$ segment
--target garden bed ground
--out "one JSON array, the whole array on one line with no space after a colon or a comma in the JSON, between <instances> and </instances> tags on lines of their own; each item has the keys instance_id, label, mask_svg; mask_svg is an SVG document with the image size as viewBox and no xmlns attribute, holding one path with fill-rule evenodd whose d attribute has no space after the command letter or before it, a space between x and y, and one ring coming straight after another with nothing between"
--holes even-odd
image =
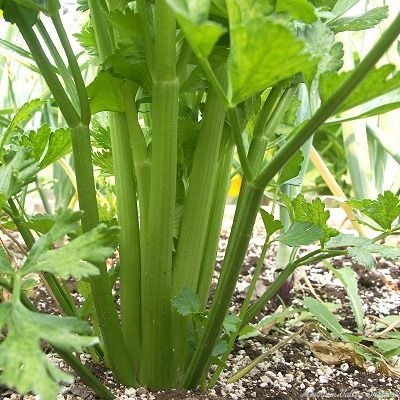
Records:
<instances>
[{"instance_id":1,"label":"garden bed ground","mask_svg":"<svg viewBox=\"0 0 400 400\"><path fill-rule=\"evenodd\" d=\"M177 399L193 400L198 399L235 399L296 399L300 398L361 399L377 398L382 399L400 399L400 376L388 376L378 371L377 366L372 364L357 368L350 360L343 359L335 365L325 364L317 358L310 347L310 343L318 343L325 339L317 332L300 336L285 345L266 359L241 380L232 384L227 384L226 380L235 372L255 358L300 329L301 325L293 323L298 316L294 315L283 325L274 327L264 334L251 339L238 341L228 363L228 369L222 375L219 383L213 388L205 392L171 390L155 393L142 388L137 389L121 387L114 382L111 375L100 366L87 361L91 367L102 379L115 395L117 399L152 399L156 400ZM372 271L366 271L362 266L354 264L349 258L332 259L334 267L350 266L356 270L359 275L359 290L363 300L367 326L378 318L388 315L400 314L400 264L380 260L376 269ZM339 313L343 327L354 330L355 326L346 293L339 281L322 264L308 267L298 273L292 299L292 306L300 305L304 296L318 297L325 301L341 304ZM234 310L242 301L263 244L263 236L262 229L256 229L243 268L243 274L238 284L233 307ZM57 399L96 399L92 392L86 388L77 380L72 386L63 388L63 393ZM257 285L258 295L269 285L274 275L274 250L266 257L264 273ZM222 260L229 230L226 226L221 237L217 263ZM36 303L42 307L48 307L49 301L48 296L43 289L37 292ZM17 399L22 398L0 386L0 399ZM276 306L269 305L265 311L264 315L271 314ZM24 399L34 399L36 397L27 395ZM219 266L217 266L215 276L217 280ZM400 364L397 369L400 373Z\"/></svg>"}]
</instances>

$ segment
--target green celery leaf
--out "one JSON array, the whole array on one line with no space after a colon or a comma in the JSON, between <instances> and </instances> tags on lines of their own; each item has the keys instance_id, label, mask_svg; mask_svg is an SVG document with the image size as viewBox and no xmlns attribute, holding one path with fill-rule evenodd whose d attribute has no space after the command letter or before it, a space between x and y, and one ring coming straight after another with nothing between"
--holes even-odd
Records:
<instances>
[{"instance_id":1,"label":"green celery leaf","mask_svg":"<svg viewBox=\"0 0 400 400\"><path fill-rule=\"evenodd\" d=\"M111 227L101 224L70 242L64 246L56 249L51 249L51 245L59 239L63 238L66 234L75 232L81 213L67 209L59 212L52 227L48 232L35 242L25 262L20 271L24 275L32 272L41 271L45 271L50 272L65 279L71 276L79 278L98 274L98 270L94 263L103 262L106 258L112 254L114 250L113 245L115 243L118 227Z\"/></svg>"},{"instance_id":2,"label":"green celery leaf","mask_svg":"<svg viewBox=\"0 0 400 400\"><path fill-rule=\"evenodd\" d=\"M289 14L296 20L301 20L308 24L314 23L317 19L314 8L307 0L277 0L276 5L276 12L285 12Z\"/></svg>"},{"instance_id":3,"label":"green celery leaf","mask_svg":"<svg viewBox=\"0 0 400 400\"><path fill-rule=\"evenodd\" d=\"M135 14L135 12L129 8L126 8L123 12L119 10L113 10L107 14L107 19L113 27L121 36L120 40L123 41L136 40L141 37L140 20L138 14Z\"/></svg>"},{"instance_id":4,"label":"green celery leaf","mask_svg":"<svg viewBox=\"0 0 400 400\"><path fill-rule=\"evenodd\" d=\"M43 234L47 233L54 226L55 220L55 216L51 214L40 214L30 217L28 221L23 223L23 226L29 229L30 229L34 230Z\"/></svg>"},{"instance_id":5,"label":"green celery leaf","mask_svg":"<svg viewBox=\"0 0 400 400\"><path fill-rule=\"evenodd\" d=\"M2 372L0 376L0 383L16 389L20 394L25 394L31 391L39 395L42 400L55 400L60 388L58 382L72 383L74 378L59 369L49 361L41 346L42 341L60 348L68 352L75 351L79 352L84 348L98 343L98 338L87 336L90 332L89 326L86 322L69 317L59 317L32 312L25 307L18 301L13 303L9 302L0 304L0 328L7 328L7 336L0 344L0 368Z\"/></svg>"},{"instance_id":6,"label":"green celery leaf","mask_svg":"<svg viewBox=\"0 0 400 400\"><path fill-rule=\"evenodd\" d=\"M50 134L47 148L43 158L40 161L40 165L42 169L52 164L58 160L65 155L71 152L71 139L69 131L65 129L61 128L56 130Z\"/></svg>"},{"instance_id":7,"label":"green celery leaf","mask_svg":"<svg viewBox=\"0 0 400 400\"><path fill-rule=\"evenodd\" d=\"M186 37L194 52L198 58L207 58L210 54L216 43L221 36L225 32L225 28L213 21L208 21L208 16L210 5L210 0L167 0L167 2L177 15L177 19Z\"/></svg>"},{"instance_id":8,"label":"green celery leaf","mask_svg":"<svg viewBox=\"0 0 400 400\"><path fill-rule=\"evenodd\" d=\"M235 332L241 320L240 319L238 315L233 314L229 314L227 315L226 315L223 322L223 326L224 332L228 335Z\"/></svg>"},{"instance_id":9,"label":"green celery leaf","mask_svg":"<svg viewBox=\"0 0 400 400\"><path fill-rule=\"evenodd\" d=\"M80 45L91 58L91 62L96 65L99 63L98 58L99 55L95 35L94 28L90 24L82 25L82 30L79 32L71 35L76 39Z\"/></svg>"},{"instance_id":10,"label":"green celery leaf","mask_svg":"<svg viewBox=\"0 0 400 400\"><path fill-rule=\"evenodd\" d=\"M123 93L121 86L123 82L123 79L112 76L109 72L101 71L99 73L86 89L89 97L91 110L92 114L103 111L125 112L125 107Z\"/></svg>"},{"instance_id":11,"label":"green celery leaf","mask_svg":"<svg viewBox=\"0 0 400 400\"><path fill-rule=\"evenodd\" d=\"M372 243L371 239L360 237L355 236L351 234L349 234L339 233L337 236L330 238L330 240L326 243L326 247L334 249L335 248L354 246L362 246L368 243Z\"/></svg>"},{"instance_id":12,"label":"green celery leaf","mask_svg":"<svg viewBox=\"0 0 400 400\"><path fill-rule=\"evenodd\" d=\"M111 150L111 136L109 124L108 119L104 117L104 114L98 114L92 118L91 123L91 132L90 130L92 140L94 147L104 149Z\"/></svg>"},{"instance_id":13,"label":"green celery leaf","mask_svg":"<svg viewBox=\"0 0 400 400\"><path fill-rule=\"evenodd\" d=\"M0 209L4 206L5 202L13 195L19 192L26 185L34 180L39 170L39 166L31 156L31 149L21 148L14 154L10 156L13 157L5 164L0 167Z\"/></svg>"},{"instance_id":14,"label":"green celery leaf","mask_svg":"<svg viewBox=\"0 0 400 400\"><path fill-rule=\"evenodd\" d=\"M231 0L226 1L230 20L230 24L239 24L243 21L248 20L252 20L265 17L271 15L275 11L276 7L276 0L267 0L263 1L255 0L245 0L243 1Z\"/></svg>"},{"instance_id":15,"label":"green celery leaf","mask_svg":"<svg viewBox=\"0 0 400 400\"><path fill-rule=\"evenodd\" d=\"M384 258L391 259L400 257L400 249L398 248L381 245L376 244L371 242L367 243L361 246L352 247L348 249L348 254L358 262L363 265L369 269L376 267L376 261L373 254L378 254Z\"/></svg>"},{"instance_id":16,"label":"green celery leaf","mask_svg":"<svg viewBox=\"0 0 400 400\"><path fill-rule=\"evenodd\" d=\"M21 137L21 143L23 146L32 148L32 154L36 161L38 161L41 168L44 168L50 165L71 151L71 140L69 131L62 128L52 132L47 124L44 124L37 132L34 131L30 131L29 135L25 135Z\"/></svg>"},{"instance_id":17,"label":"green celery leaf","mask_svg":"<svg viewBox=\"0 0 400 400\"><path fill-rule=\"evenodd\" d=\"M140 25L140 17L128 8L123 12L116 10L110 13L110 21L117 33L117 41L118 45L116 50L110 55L106 59L103 63L103 70L112 74L111 75L117 78L125 78L131 80L144 88L146 92L151 93L152 85L152 80L148 69Z\"/></svg>"},{"instance_id":18,"label":"green celery leaf","mask_svg":"<svg viewBox=\"0 0 400 400\"><path fill-rule=\"evenodd\" d=\"M291 247L298 247L304 245L308 245L324 238L324 232L322 228L313 224L309 222L295 222L290 225L288 230L280 234L277 240Z\"/></svg>"},{"instance_id":19,"label":"green celery leaf","mask_svg":"<svg viewBox=\"0 0 400 400\"><path fill-rule=\"evenodd\" d=\"M352 93L341 105L337 112L340 113L383 95L399 88L400 84L400 73L394 73L395 69L395 66L391 64L387 64L377 69L372 70L360 84ZM335 91L340 86L349 78L351 72L343 72L339 74L329 71L321 74L319 90L322 102L326 102ZM392 73L394 77L389 77Z\"/></svg>"},{"instance_id":20,"label":"green celery leaf","mask_svg":"<svg viewBox=\"0 0 400 400\"><path fill-rule=\"evenodd\" d=\"M358 262L368 268L373 268L376 264L373 254L378 254L382 257L391 260L400 257L400 249L396 247L386 246L374 243L371 239L358 237L351 235L340 233L339 235L329 240L326 246L331 249L343 247L348 247L347 253Z\"/></svg>"},{"instance_id":21,"label":"green celery leaf","mask_svg":"<svg viewBox=\"0 0 400 400\"><path fill-rule=\"evenodd\" d=\"M347 342L345 333L343 328L338 321L335 315L330 311L326 305L315 299L306 297L303 301L304 305L318 321L330 331L343 340Z\"/></svg>"},{"instance_id":22,"label":"green celery leaf","mask_svg":"<svg viewBox=\"0 0 400 400\"><path fill-rule=\"evenodd\" d=\"M198 314L202 312L201 308L201 304L197 294L193 292L190 288L184 287L181 292L181 293L174 297L171 301L172 306L176 308L177 312L183 316L193 315L194 314Z\"/></svg>"},{"instance_id":23,"label":"green celery leaf","mask_svg":"<svg viewBox=\"0 0 400 400\"><path fill-rule=\"evenodd\" d=\"M104 174L109 175L114 175L114 164L111 151L104 150L102 151L98 151L93 153L92 156L93 164L100 168Z\"/></svg>"},{"instance_id":24,"label":"green celery leaf","mask_svg":"<svg viewBox=\"0 0 400 400\"><path fill-rule=\"evenodd\" d=\"M174 11L176 13L180 15L194 24L199 24L207 20L210 6L210 0L167 0L167 2Z\"/></svg>"},{"instance_id":25,"label":"green celery leaf","mask_svg":"<svg viewBox=\"0 0 400 400\"><path fill-rule=\"evenodd\" d=\"M112 255L114 251L112 245L116 238L116 233L120 230L116 227L108 227L104 224L101 224L64 246L54 250L48 250L33 260L28 256L27 260L22 269L22 273L25 275L31 272L38 271L46 271L57 275L64 279L72 276L78 279L92 275L96 275L99 273L98 268L93 264L103 262L106 258Z\"/></svg>"},{"instance_id":26,"label":"green celery leaf","mask_svg":"<svg viewBox=\"0 0 400 400\"><path fill-rule=\"evenodd\" d=\"M306 201L303 195L299 195L291 201L292 205L293 218L293 222L308 222L322 229L324 233L324 235L321 241L324 245L330 238L337 235L338 231L335 229L328 227L327 222L330 216L329 211L325 210L325 206L321 199L317 198L310 203Z\"/></svg>"},{"instance_id":27,"label":"green celery leaf","mask_svg":"<svg viewBox=\"0 0 400 400\"><path fill-rule=\"evenodd\" d=\"M144 88L146 92L151 93L152 84L150 74L148 70L144 54L138 54L133 46L129 46L117 49L114 53L107 57L103 64L104 71L109 73L116 78L126 78L136 83L140 86Z\"/></svg>"},{"instance_id":28,"label":"green celery leaf","mask_svg":"<svg viewBox=\"0 0 400 400\"><path fill-rule=\"evenodd\" d=\"M370 218L380 226L385 231L390 231L392 228L393 222L399 218L400 214L400 197L389 191L385 191L383 194L379 194L376 200L365 199L361 200L351 200L347 202L349 204Z\"/></svg>"},{"instance_id":29,"label":"green celery leaf","mask_svg":"<svg viewBox=\"0 0 400 400\"><path fill-rule=\"evenodd\" d=\"M370 269L376 266L376 261L373 254L377 254L386 259L394 259L400 257L400 248L377 244L370 239L366 238L357 237L347 234L340 233L337 237L332 238L327 242L326 246L331 249L345 247L347 248L347 253L359 263Z\"/></svg>"},{"instance_id":30,"label":"green celery leaf","mask_svg":"<svg viewBox=\"0 0 400 400\"><path fill-rule=\"evenodd\" d=\"M328 26L333 29L336 33L346 31L353 31L364 30L369 29L374 27L388 17L388 11L389 11L387 6L383 6L369 10L365 14L358 16L338 18L328 22Z\"/></svg>"},{"instance_id":31,"label":"green celery leaf","mask_svg":"<svg viewBox=\"0 0 400 400\"><path fill-rule=\"evenodd\" d=\"M344 14L356 4L360 0L335 0L334 4L335 4L333 8L332 9L332 14L336 17L338 17Z\"/></svg>"},{"instance_id":32,"label":"green celery leaf","mask_svg":"<svg viewBox=\"0 0 400 400\"><path fill-rule=\"evenodd\" d=\"M0 247L0 274L13 275L14 273L14 271L12 267L11 266L10 262L4 249L1 245Z\"/></svg>"},{"instance_id":33,"label":"green celery leaf","mask_svg":"<svg viewBox=\"0 0 400 400\"><path fill-rule=\"evenodd\" d=\"M311 54L315 58L319 60L318 64L314 71L307 77L310 81L318 79L323 72L330 71L337 71L343 66L343 58L344 52L342 43L338 42L335 42L335 38L334 34L325 23L319 20L311 25L306 25L303 32L307 52Z\"/></svg>"},{"instance_id":34,"label":"green celery leaf","mask_svg":"<svg viewBox=\"0 0 400 400\"><path fill-rule=\"evenodd\" d=\"M307 54L303 41L294 35L289 28L269 18L261 7L252 10L253 0L228 0L227 4L230 18L230 29L231 49L228 61L228 70L231 102L236 105L249 97L270 87L280 81L291 77L299 72L308 73L314 69L318 61Z\"/></svg>"},{"instance_id":35,"label":"green celery leaf","mask_svg":"<svg viewBox=\"0 0 400 400\"><path fill-rule=\"evenodd\" d=\"M277 183L279 185L286 183L290 184L289 180L290 181L297 177L300 173L304 159L301 149L299 149L288 161L284 166L281 171L278 178Z\"/></svg>"},{"instance_id":36,"label":"green celery leaf","mask_svg":"<svg viewBox=\"0 0 400 400\"><path fill-rule=\"evenodd\" d=\"M261 215L267 234L270 236L275 232L284 227L280 220L275 220L272 214L268 212L262 208L260 208L259 211Z\"/></svg>"},{"instance_id":37,"label":"green celery leaf","mask_svg":"<svg viewBox=\"0 0 400 400\"><path fill-rule=\"evenodd\" d=\"M350 301L350 305L353 311L353 313L357 326L358 332L361 333L364 331L364 325L363 320L364 316L363 307L363 303L359 295L356 273L349 267L345 267L338 269L335 268L329 264L326 265L332 273L339 279L345 288Z\"/></svg>"},{"instance_id":38,"label":"green celery leaf","mask_svg":"<svg viewBox=\"0 0 400 400\"><path fill-rule=\"evenodd\" d=\"M224 27L212 21L207 21L197 25L192 24L191 22L183 18L178 17L178 21L183 30L185 34L186 38L190 44L194 52L198 58L207 58L210 54L219 38L220 38L225 31Z\"/></svg>"},{"instance_id":39,"label":"green celery leaf","mask_svg":"<svg viewBox=\"0 0 400 400\"><path fill-rule=\"evenodd\" d=\"M225 353L227 349L227 342L224 340L219 340L221 341L217 341L214 346L212 351L212 355L213 357L217 357Z\"/></svg>"},{"instance_id":40,"label":"green celery leaf","mask_svg":"<svg viewBox=\"0 0 400 400\"><path fill-rule=\"evenodd\" d=\"M389 92L381 96L375 98L363 104L361 108L354 108L350 111L346 112L343 118L337 118L334 122L341 122L350 121L356 119L366 118L371 116L380 115L393 110L400 108L400 90L398 89Z\"/></svg>"},{"instance_id":41,"label":"green celery leaf","mask_svg":"<svg viewBox=\"0 0 400 400\"><path fill-rule=\"evenodd\" d=\"M18 111L13 118L10 125L9 130L12 131L20 124L26 121L31 119L34 113L43 105L44 101L39 99L35 99L31 101L24 104Z\"/></svg>"}]
</instances>

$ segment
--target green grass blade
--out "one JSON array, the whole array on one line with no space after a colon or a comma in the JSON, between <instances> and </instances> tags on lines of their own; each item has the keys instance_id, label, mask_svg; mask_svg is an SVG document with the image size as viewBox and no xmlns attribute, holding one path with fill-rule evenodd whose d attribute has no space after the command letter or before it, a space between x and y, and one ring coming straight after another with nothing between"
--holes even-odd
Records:
<instances>
[{"instance_id":1,"label":"green grass blade","mask_svg":"<svg viewBox=\"0 0 400 400\"><path fill-rule=\"evenodd\" d=\"M350 305L353 311L354 317L357 325L358 333L363 333L364 329L364 325L363 318L364 318L363 305L362 301L359 295L356 275L354 271L350 268L346 267L339 269L334 268L329 262L324 262L325 266L339 279L345 288L350 301Z\"/></svg>"}]
</instances>

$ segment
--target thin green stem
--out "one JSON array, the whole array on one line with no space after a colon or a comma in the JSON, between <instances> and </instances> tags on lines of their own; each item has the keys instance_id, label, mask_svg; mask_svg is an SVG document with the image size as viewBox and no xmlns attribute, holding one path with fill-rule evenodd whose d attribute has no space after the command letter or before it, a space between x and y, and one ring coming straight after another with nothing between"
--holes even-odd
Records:
<instances>
[{"instance_id":1,"label":"thin green stem","mask_svg":"<svg viewBox=\"0 0 400 400\"><path fill-rule=\"evenodd\" d=\"M149 71L153 72L154 58L154 33L152 29L153 27L151 15L151 3L147 0L136 0L142 35L144 47L144 51L146 56L146 60Z\"/></svg>"},{"instance_id":2,"label":"thin green stem","mask_svg":"<svg viewBox=\"0 0 400 400\"><path fill-rule=\"evenodd\" d=\"M185 76L185 75L187 71L187 66L191 56L193 55L193 53L190 46L184 38L181 50L177 64L177 76L180 83L181 85L184 80Z\"/></svg>"},{"instance_id":3,"label":"thin green stem","mask_svg":"<svg viewBox=\"0 0 400 400\"><path fill-rule=\"evenodd\" d=\"M82 124L87 125L90 123L91 115L89 102L84 81L83 80L80 68L78 64L77 59L75 55L71 46L70 41L65 30L58 12L57 12L51 16L52 21L56 30L63 48L68 60L69 66L75 86L75 89L79 100L80 112L80 118Z\"/></svg>"},{"instance_id":4,"label":"thin green stem","mask_svg":"<svg viewBox=\"0 0 400 400\"><path fill-rule=\"evenodd\" d=\"M346 254L346 251L322 251L318 249L298 259L287 265L279 275L272 283L264 293L248 310L241 323L240 330L244 327L255 318L255 317L262 309L273 297L284 283L288 280L291 274L300 266L313 264L324 259Z\"/></svg>"},{"instance_id":5,"label":"thin green stem","mask_svg":"<svg viewBox=\"0 0 400 400\"><path fill-rule=\"evenodd\" d=\"M67 92L72 100L75 108L77 109L79 105L78 99L73 79L71 78L71 74L64 62L57 49L52 38L51 38L44 25L39 18L36 23L36 26L54 61L58 71L64 82Z\"/></svg>"},{"instance_id":6,"label":"thin green stem","mask_svg":"<svg viewBox=\"0 0 400 400\"><path fill-rule=\"evenodd\" d=\"M224 215L226 199L230 181L230 173L234 151L233 147L227 148L224 153L220 156L222 159L219 163L217 174L214 184L212 205L212 209L209 215L207 235L207 242L203 254L201 273L198 282L197 294L201 302L202 307L205 307L208 299L209 291L215 267L215 257L217 252L223 217Z\"/></svg>"},{"instance_id":7,"label":"thin green stem","mask_svg":"<svg viewBox=\"0 0 400 400\"><path fill-rule=\"evenodd\" d=\"M38 177L36 177L35 182L36 187L43 205L44 209L46 213L51 214L52 212L52 210L47 196L43 187L42 186Z\"/></svg>"},{"instance_id":8,"label":"thin green stem","mask_svg":"<svg viewBox=\"0 0 400 400\"><path fill-rule=\"evenodd\" d=\"M13 283L12 298L12 302L15 306L19 301L20 303L21 287L21 277L20 272L17 271L14 275L13 278Z\"/></svg>"},{"instance_id":9,"label":"thin green stem","mask_svg":"<svg viewBox=\"0 0 400 400\"><path fill-rule=\"evenodd\" d=\"M238 118L237 111L235 108L229 108L228 110L229 120L231 125L231 129L233 137L241 165L244 177L249 181L253 180L253 172L247 156L242 137L242 133L243 131Z\"/></svg>"},{"instance_id":10,"label":"thin green stem","mask_svg":"<svg viewBox=\"0 0 400 400\"><path fill-rule=\"evenodd\" d=\"M259 277L263 266L266 254L270 246L270 238L267 234L262 250L261 254L258 260L256 268L249 288L240 310L239 317L241 321L243 319L248 308L256 286ZM217 381L231 352L235 342L240 333L241 328L240 324L237 328L235 332L232 333L229 339L225 352L221 358L221 362L216 369L212 376L208 385L209 387L213 387Z\"/></svg>"},{"instance_id":11,"label":"thin green stem","mask_svg":"<svg viewBox=\"0 0 400 400\"><path fill-rule=\"evenodd\" d=\"M9 11L29 48L40 70L56 101L62 112L65 119L70 127L78 126L80 122L80 118L58 78L53 66L49 61L32 27L26 20L23 13L18 5L16 5L12 7L11 6Z\"/></svg>"},{"instance_id":12,"label":"thin green stem","mask_svg":"<svg viewBox=\"0 0 400 400\"><path fill-rule=\"evenodd\" d=\"M285 83L282 83L272 89L262 109L254 129L254 134L249 149L248 158L256 174L261 168L265 155L265 151L269 142L270 138L274 135L277 128L293 99L299 85L290 85L284 88Z\"/></svg>"},{"instance_id":13,"label":"thin green stem","mask_svg":"<svg viewBox=\"0 0 400 400\"><path fill-rule=\"evenodd\" d=\"M82 116L78 115L65 92L45 54L32 28L25 18L19 7L14 6L11 12L41 71L68 124L72 129L72 142L79 197L80 207L84 212L82 219L82 227L84 232L89 230L96 226L99 222L91 159L91 152L90 135L88 126L90 115L85 105L81 104ZM109 362L117 380L128 385L133 383L133 376L131 363L126 348L115 307L105 263L97 265L101 274L90 279L96 311ZM73 74L78 91L78 96L85 97L83 93L84 86L78 77L78 72L72 61ZM74 56L68 45L65 50L69 58Z\"/></svg>"},{"instance_id":14,"label":"thin green stem","mask_svg":"<svg viewBox=\"0 0 400 400\"><path fill-rule=\"evenodd\" d=\"M92 22L95 34L96 42L98 49L101 62L103 62L106 57L111 54L114 48L114 44L112 36L110 36L110 30L105 19L108 11L106 0L88 0L88 3L91 15L91 22Z\"/></svg>"},{"instance_id":15,"label":"thin green stem","mask_svg":"<svg viewBox=\"0 0 400 400\"><path fill-rule=\"evenodd\" d=\"M221 100L224 104L226 109L228 109L232 108L232 106L223 87L217 77L208 60L203 58L202 57L199 61L199 62L210 84L219 95Z\"/></svg>"},{"instance_id":16,"label":"thin green stem","mask_svg":"<svg viewBox=\"0 0 400 400\"><path fill-rule=\"evenodd\" d=\"M71 353L66 352L58 347L54 346L54 350L59 354L74 371L86 385L93 389L93 390L100 399L105 400L112 400L116 398L87 367L81 363L77 356L75 356Z\"/></svg>"},{"instance_id":17,"label":"thin green stem","mask_svg":"<svg viewBox=\"0 0 400 400\"><path fill-rule=\"evenodd\" d=\"M135 94L137 93L138 87L130 81L124 82L122 87L125 103L125 111L129 136L130 136L130 146L133 162L133 173L136 178L136 188L139 205L140 215L147 215L149 202L150 182L150 160L147 151L147 146L143 132L138 120L138 112L135 101ZM142 219L141 224L142 231L145 231L144 226L144 222Z\"/></svg>"}]
</instances>

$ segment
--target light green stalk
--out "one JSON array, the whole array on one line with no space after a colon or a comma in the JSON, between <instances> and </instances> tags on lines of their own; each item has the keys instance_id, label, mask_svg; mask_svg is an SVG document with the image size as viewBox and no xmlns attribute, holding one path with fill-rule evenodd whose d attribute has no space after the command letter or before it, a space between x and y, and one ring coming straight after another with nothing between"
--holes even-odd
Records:
<instances>
[{"instance_id":1,"label":"light green stalk","mask_svg":"<svg viewBox=\"0 0 400 400\"><path fill-rule=\"evenodd\" d=\"M110 117L110 127L114 166L116 195L119 225L121 230L119 241L120 275L120 302L121 324L129 355L137 372L141 351L141 333L139 327L141 319L140 298L140 259L141 255L139 233L139 226L135 182L133 174L133 166L130 148L129 132L125 115L113 113Z\"/></svg>"},{"instance_id":2,"label":"light green stalk","mask_svg":"<svg viewBox=\"0 0 400 400\"><path fill-rule=\"evenodd\" d=\"M204 249L203 254L201 274L198 281L197 293L201 303L202 307L206 307L212 278L215 267L215 258L217 251L222 222L224 214L226 199L230 181L230 174L234 149L231 147L226 149L224 153L219 157L223 158L219 162L217 174L214 184L213 193L212 208L209 215L206 246Z\"/></svg>"},{"instance_id":3,"label":"light green stalk","mask_svg":"<svg viewBox=\"0 0 400 400\"><path fill-rule=\"evenodd\" d=\"M202 119L200 131L194 156L189 185L185 201L185 206L174 263L172 290L172 296L178 295L184 288L189 288L194 292L196 292L202 267L203 254L209 240L207 236L213 197L213 189L218 166L218 161L221 141L225 119L225 108L217 93L211 88L207 95L207 99ZM173 336L176 365L174 367L183 374L184 367L189 347L188 333L190 333L188 325L189 317L183 317L175 311L172 315ZM221 72L223 80L226 80L226 72L224 68ZM226 190L223 186L224 195L226 196Z\"/></svg>"},{"instance_id":4,"label":"light green stalk","mask_svg":"<svg viewBox=\"0 0 400 400\"><path fill-rule=\"evenodd\" d=\"M173 293L177 294L185 287L196 291L198 284L198 278L200 273L203 250L207 237L206 237L209 214L211 209L213 192L211 188L213 187L217 169L221 141L225 118L225 107L214 90L210 89L207 99L198 140L193 160L193 164L190 179L189 187L185 201L185 208L174 262Z\"/></svg>"},{"instance_id":5,"label":"light green stalk","mask_svg":"<svg viewBox=\"0 0 400 400\"><path fill-rule=\"evenodd\" d=\"M77 97L76 90L73 79L72 78L70 72L64 62L50 36L42 22L39 19L36 24L39 32L46 45L49 49L50 53L54 60L57 68L58 72L62 78L66 88L66 90L72 100L75 107L79 107L79 101Z\"/></svg>"},{"instance_id":6,"label":"light green stalk","mask_svg":"<svg viewBox=\"0 0 400 400\"><path fill-rule=\"evenodd\" d=\"M116 357L123 357L129 365L125 380L126 384L137 385L136 377L139 366L139 359L141 352L141 333L139 328L141 319L140 292L140 261L141 253L140 249L139 226L136 192L132 155L130 148L130 139L129 130L125 114L121 113L109 113L109 119L115 178L115 185L117 204L118 220L121 230L119 244L120 270L120 282L121 324L123 335L122 344L127 351L126 355L117 354ZM112 51L114 47L113 38L105 18L107 9L104 1L96 3L89 1L91 16L95 31L100 58L104 60ZM135 91L125 95L126 102L134 102ZM135 372L132 374L131 363ZM130 118L138 118L135 114Z\"/></svg>"},{"instance_id":7,"label":"light green stalk","mask_svg":"<svg viewBox=\"0 0 400 400\"><path fill-rule=\"evenodd\" d=\"M173 372L169 367L173 354L171 339L171 294L173 231L175 209L177 153L178 88L179 84L176 75L176 23L174 14L164 0L157 0L155 6L155 42L152 96L152 134L151 177L148 214L140 216L145 219L145 238L142 271L142 350L145 355L142 361L140 378L141 383L153 389L169 387L174 383Z\"/></svg>"}]
</instances>

